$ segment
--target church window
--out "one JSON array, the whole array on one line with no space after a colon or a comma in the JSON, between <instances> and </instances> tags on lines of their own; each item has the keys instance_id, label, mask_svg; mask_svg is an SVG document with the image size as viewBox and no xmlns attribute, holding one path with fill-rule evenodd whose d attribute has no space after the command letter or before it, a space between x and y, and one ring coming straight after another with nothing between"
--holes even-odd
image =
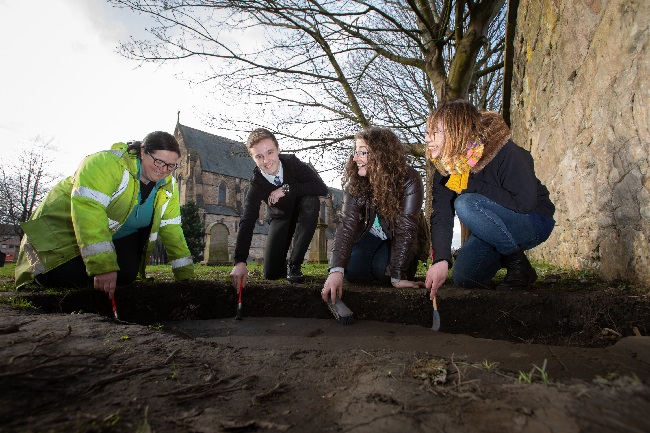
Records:
<instances>
[{"instance_id":1,"label":"church window","mask_svg":"<svg viewBox=\"0 0 650 433\"><path fill-rule=\"evenodd\" d=\"M226 202L226 187L224 183L221 183L219 186L219 204L225 204Z\"/></svg>"}]
</instances>

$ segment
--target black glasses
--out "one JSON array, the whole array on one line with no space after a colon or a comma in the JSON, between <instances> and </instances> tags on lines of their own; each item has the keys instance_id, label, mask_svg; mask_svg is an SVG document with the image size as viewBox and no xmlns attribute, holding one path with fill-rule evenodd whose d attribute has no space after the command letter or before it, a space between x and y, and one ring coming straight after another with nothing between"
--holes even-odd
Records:
<instances>
[{"instance_id":1,"label":"black glasses","mask_svg":"<svg viewBox=\"0 0 650 433\"><path fill-rule=\"evenodd\" d=\"M366 156L369 152L367 151L353 151L352 154L353 156L360 157Z\"/></svg>"},{"instance_id":2,"label":"black glasses","mask_svg":"<svg viewBox=\"0 0 650 433\"><path fill-rule=\"evenodd\" d=\"M174 164L166 163L165 161L155 158L150 152L146 151L147 155L149 155L153 160L154 165L159 168L164 169L171 171L175 170L175 169L179 168L180 164Z\"/></svg>"}]
</instances>

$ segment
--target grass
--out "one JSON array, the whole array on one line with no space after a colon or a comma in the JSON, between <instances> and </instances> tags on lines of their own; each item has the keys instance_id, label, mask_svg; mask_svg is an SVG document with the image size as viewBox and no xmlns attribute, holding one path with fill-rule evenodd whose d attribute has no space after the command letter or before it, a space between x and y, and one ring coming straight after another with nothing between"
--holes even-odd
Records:
<instances>
[{"instance_id":1,"label":"grass","mask_svg":"<svg viewBox=\"0 0 650 433\"><path fill-rule=\"evenodd\" d=\"M14 276L15 264L11 263L5 263L4 267L0 267L0 291L14 291L15 287L14 280Z\"/></svg>"},{"instance_id":2,"label":"grass","mask_svg":"<svg viewBox=\"0 0 650 433\"><path fill-rule=\"evenodd\" d=\"M519 371L518 382L521 382L529 384L533 383L536 373L539 377L539 381L548 386L550 382L550 380L547 370L546 372L547 363L547 359L544 360L541 368L533 363L533 367L529 373L526 373L522 371Z\"/></svg>"},{"instance_id":3,"label":"grass","mask_svg":"<svg viewBox=\"0 0 650 433\"><path fill-rule=\"evenodd\" d=\"M608 289L620 292L622 294L637 294L643 292L625 282L609 283L599 278L595 274L584 271L561 268L544 263L532 262L538 275L538 279L535 285L544 284L545 287L553 285L564 290L580 289L589 288L593 290L603 290ZM210 266L197 265L195 267L195 279L203 281L220 281L229 282L232 265ZM304 263L302 269L306 277L306 284L322 285L327 276L329 266L325 263ZM4 267L0 267L0 292L15 292L14 276L15 264L6 263ZM173 281L173 274L169 265L151 265L147 267L147 276L156 282ZM249 281L256 283L261 283L265 282L262 265L254 263L248 263ZM38 291L50 294L65 294L73 289L44 289L34 283L26 287L24 291ZM420 264L417 269L416 279L424 281L429 264ZM505 275L505 269L501 269L495 276L495 281L500 281ZM453 285L450 271L446 281L446 285ZM282 284L284 280L274 281L275 284Z\"/></svg>"}]
</instances>

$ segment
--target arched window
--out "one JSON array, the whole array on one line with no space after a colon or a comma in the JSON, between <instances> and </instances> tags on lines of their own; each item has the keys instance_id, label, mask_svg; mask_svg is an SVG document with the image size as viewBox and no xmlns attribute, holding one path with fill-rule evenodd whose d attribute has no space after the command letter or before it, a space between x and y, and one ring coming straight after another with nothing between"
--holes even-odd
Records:
<instances>
[{"instance_id":1,"label":"arched window","mask_svg":"<svg viewBox=\"0 0 650 433\"><path fill-rule=\"evenodd\" d=\"M221 183L219 186L219 204L225 204L226 202L226 187L224 183Z\"/></svg>"},{"instance_id":2,"label":"arched window","mask_svg":"<svg viewBox=\"0 0 650 433\"><path fill-rule=\"evenodd\" d=\"M322 223L326 223L326 205L324 201L321 202L320 213L320 219Z\"/></svg>"}]
</instances>

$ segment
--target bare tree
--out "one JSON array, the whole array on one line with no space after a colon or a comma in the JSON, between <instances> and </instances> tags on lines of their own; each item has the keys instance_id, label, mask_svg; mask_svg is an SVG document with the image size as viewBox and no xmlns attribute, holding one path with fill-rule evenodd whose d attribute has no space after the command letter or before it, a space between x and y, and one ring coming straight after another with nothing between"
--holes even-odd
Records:
<instances>
[{"instance_id":1,"label":"bare tree","mask_svg":"<svg viewBox=\"0 0 650 433\"><path fill-rule=\"evenodd\" d=\"M231 99L256 108L254 114L244 113L244 118L232 118L232 108L226 115L213 117L214 124L224 129L246 131L255 126L272 124L278 133L300 144L295 148L334 152L360 127L373 124L391 127L410 145L413 156L423 156L422 135L427 115L439 99L470 98L484 108L495 108L493 101L500 101L502 56L505 27L505 0L404 0L398 1L332 0L109 0L112 4L151 16L157 24L149 29L151 40L132 40L121 45L120 50L125 56L142 61L163 62L196 57L206 60L206 75L201 80L219 90L227 91Z\"/></svg>"},{"instance_id":2,"label":"bare tree","mask_svg":"<svg viewBox=\"0 0 650 433\"><path fill-rule=\"evenodd\" d=\"M0 227L1 225L0 236L4 239L14 236L22 237L23 233L19 223L28 221L34 211L49 191L53 182L59 176L51 171L52 164L54 160L53 153L56 149L51 138L47 140L37 135L31 142L19 155L16 163L10 163L0 162Z\"/></svg>"}]
</instances>

